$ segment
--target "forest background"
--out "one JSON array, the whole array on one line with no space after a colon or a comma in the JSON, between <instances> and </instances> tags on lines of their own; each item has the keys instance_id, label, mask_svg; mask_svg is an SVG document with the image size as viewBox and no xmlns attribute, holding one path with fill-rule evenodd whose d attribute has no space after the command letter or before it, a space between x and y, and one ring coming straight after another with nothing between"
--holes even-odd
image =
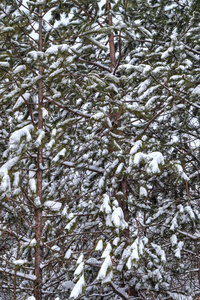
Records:
<instances>
[{"instance_id":1,"label":"forest background","mask_svg":"<svg viewBox=\"0 0 200 300\"><path fill-rule=\"evenodd\" d=\"M170 299L191 300L200 298L200 185L199 181L200 169L200 112L200 2L196 0L48 0L40 1L2 0L0 6L0 175L1 181L0 198L0 296L2 300L13 299L34 300L51 299L61 300L72 299Z\"/></svg>"}]
</instances>

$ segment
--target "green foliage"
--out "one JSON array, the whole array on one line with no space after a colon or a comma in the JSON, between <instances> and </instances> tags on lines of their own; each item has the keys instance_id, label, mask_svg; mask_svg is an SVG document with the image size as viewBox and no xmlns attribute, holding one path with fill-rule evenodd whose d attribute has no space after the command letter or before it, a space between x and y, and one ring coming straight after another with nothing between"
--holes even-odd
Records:
<instances>
[{"instance_id":1,"label":"green foliage","mask_svg":"<svg viewBox=\"0 0 200 300\"><path fill-rule=\"evenodd\" d=\"M5 240L4 247L0 249L3 258L0 264L2 274L0 292L5 293L9 290L12 299L25 299L32 294L34 287L35 251L40 244L42 248L43 299L67 299L77 294L80 299L95 299L97 295L103 299L138 297L146 299L172 297L172 293L196 296L199 292L198 272L191 272L199 266L198 256L200 215L198 202L199 196L199 66L199 26L197 2L142 0L134 1L110 1L112 11L101 1L47 1L42 5L43 15L43 50L38 52L38 14L40 3L31 0L24 7L20 2L6 1L0 5L0 95L1 107L0 140L1 164L0 168L1 186L0 227L0 241ZM42 210L42 238L36 241L36 211ZM113 34L116 64L114 71L110 71L111 34ZM42 205L38 196L38 169L42 170ZM39 83L42 83L43 105L38 106ZM38 151L42 148L43 160L41 165L38 159ZM99 240L103 241L102 249L95 250ZM24 265L16 264L13 269L13 261L26 261ZM108 25L108 12L112 15L112 25ZM73 279L81 292L75 293ZM39 124L39 117L42 113L43 129Z\"/></svg>"}]
</instances>

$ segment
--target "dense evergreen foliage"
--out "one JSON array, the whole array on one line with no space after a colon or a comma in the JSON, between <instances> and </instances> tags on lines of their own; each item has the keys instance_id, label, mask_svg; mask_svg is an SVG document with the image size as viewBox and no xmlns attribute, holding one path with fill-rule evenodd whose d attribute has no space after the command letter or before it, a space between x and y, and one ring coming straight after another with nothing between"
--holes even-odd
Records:
<instances>
[{"instance_id":1,"label":"dense evergreen foliage","mask_svg":"<svg viewBox=\"0 0 200 300\"><path fill-rule=\"evenodd\" d=\"M0 298L5 299L27 299L31 300L54 299L178 299L185 300L198 299L200 292L200 272L199 241L200 237L199 186L199 98L200 20L199 1L175 0L84 0L36 1L4 0L0 5L0 99L1 103L0 136L1 161L0 166L1 187L0 196Z\"/></svg>"}]
</instances>

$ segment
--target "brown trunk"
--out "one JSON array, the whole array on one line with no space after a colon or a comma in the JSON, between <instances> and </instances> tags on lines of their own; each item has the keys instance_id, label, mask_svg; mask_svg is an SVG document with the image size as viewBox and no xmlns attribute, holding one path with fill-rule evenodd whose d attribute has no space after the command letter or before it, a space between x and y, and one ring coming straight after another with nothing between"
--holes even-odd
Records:
<instances>
[{"instance_id":1,"label":"brown trunk","mask_svg":"<svg viewBox=\"0 0 200 300\"><path fill-rule=\"evenodd\" d=\"M127 181L125 178L123 178L119 186L119 192L120 190L123 194L123 198L121 200L119 197L118 202L120 207L121 207L124 214L124 218L127 223L129 220L129 214L127 198L128 195L127 194L128 190ZM124 230L124 233L127 238L129 237L129 230L128 228Z\"/></svg>"},{"instance_id":2,"label":"brown trunk","mask_svg":"<svg viewBox=\"0 0 200 300\"><path fill-rule=\"evenodd\" d=\"M110 53L111 66L110 68L112 73L114 71L116 64L115 46L114 43L114 37L113 33L109 35L109 43ZM111 6L110 2L111 1L107 0L108 19L108 25L112 26L113 24L112 19L112 15L110 14Z\"/></svg>"},{"instance_id":3,"label":"brown trunk","mask_svg":"<svg viewBox=\"0 0 200 300\"><path fill-rule=\"evenodd\" d=\"M42 248L40 244L42 231L42 209L36 209L35 214L35 229L36 239L37 243L35 251L35 275L36 277L34 289L34 295L36 299L37 300L42 300L42 271L40 265L41 267L42 259Z\"/></svg>"},{"instance_id":4,"label":"brown trunk","mask_svg":"<svg viewBox=\"0 0 200 300\"><path fill-rule=\"evenodd\" d=\"M43 225L42 220L42 208L36 208L35 211L35 235L37 243L36 245L35 252L35 273L36 279L34 289L34 295L36 299L37 300L42 300L42 272L41 268L42 258L42 249L41 242ZM37 186L38 190L37 195L40 199L40 200L41 205L43 202L42 183L42 177L43 173L41 168L43 161L43 149L41 145L38 149L37 160ZM43 106L43 84L42 79L41 79L38 84L38 129L42 129L43 127L42 104ZM40 5L39 10L39 51L43 51L42 36L42 8ZM43 73L43 69L41 65L39 68L39 74L42 75Z\"/></svg>"},{"instance_id":5,"label":"brown trunk","mask_svg":"<svg viewBox=\"0 0 200 300\"><path fill-rule=\"evenodd\" d=\"M198 244L196 240L195 241L195 249L197 260L198 273L198 277L199 287L200 285L200 266L199 253Z\"/></svg>"}]
</instances>

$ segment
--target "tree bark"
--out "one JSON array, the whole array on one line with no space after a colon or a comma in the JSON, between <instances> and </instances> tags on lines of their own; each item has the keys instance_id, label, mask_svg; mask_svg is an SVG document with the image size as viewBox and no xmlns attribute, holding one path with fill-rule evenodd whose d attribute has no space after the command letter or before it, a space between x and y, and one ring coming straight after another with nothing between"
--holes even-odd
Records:
<instances>
[{"instance_id":1,"label":"tree bark","mask_svg":"<svg viewBox=\"0 0 200 300\"><path fill-rule=\"evenodd\" d=\"M114 36L112 32L109 36L109 40L110 56L111 64L110 69L112 73L115 70L116 62L115 45L114 44ZM108 25L112 26L113 25L112 16L110 13L111 7L110 1L108 0L107 1L108 18Z\"/></svg>"},{"instance_id":2,"label":"tree bark","mask_svg":"<svg viewBox=\"0 0 200 300\"><path fill-rule=\"evenodd\" d=\"M42 208L38 206L35 210L35 237L37 241L35 251L35 273L36 279L34 289L34 295L37 300L42 300L42 271L41 267L42 259L42 249L41 242L43 226L42 217ZM43 201L42 184L42 180L43 172L41 168L43 161L43 149L41 145L38 149L37 158L37 195L39 198L42 206ZM38 129L42 129L43 127L42 104L43 106L43 83L42 78L38 84ZM39 45L38 50L41 51L43 50L42 33L42 6L39 6ZM39 65L39 74L43 76L43 67Z\"/></svg>"}]
</instances>

